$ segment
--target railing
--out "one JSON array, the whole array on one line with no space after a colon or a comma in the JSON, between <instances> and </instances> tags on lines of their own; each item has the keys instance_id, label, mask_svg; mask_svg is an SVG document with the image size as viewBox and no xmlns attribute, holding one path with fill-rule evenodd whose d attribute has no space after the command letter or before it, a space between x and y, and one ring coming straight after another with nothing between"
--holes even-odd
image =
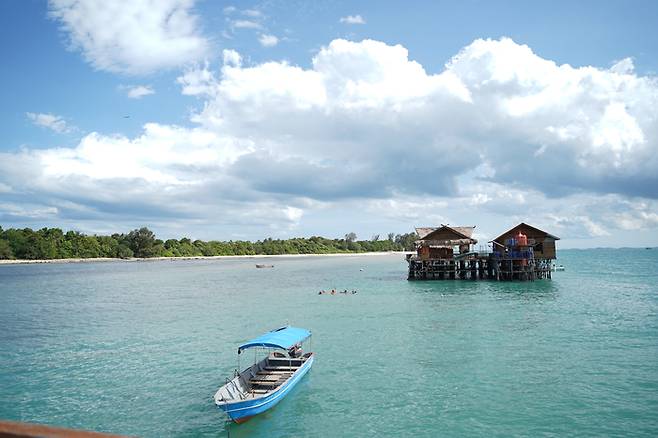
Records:
<instances>
[{"instance_id":1,"label":"railing","mask_svg":"<svg viewBox=\"0 0 658 438\"><path fill-rule=\"evenodd\" d=\"M522 250L518 251L518 250L514 251L514 250L504 253L501 251L493 251L493 257L499 260L521 260L534 258L534 253L531 248L527 250Z\"/></svg>"}]
</instances>

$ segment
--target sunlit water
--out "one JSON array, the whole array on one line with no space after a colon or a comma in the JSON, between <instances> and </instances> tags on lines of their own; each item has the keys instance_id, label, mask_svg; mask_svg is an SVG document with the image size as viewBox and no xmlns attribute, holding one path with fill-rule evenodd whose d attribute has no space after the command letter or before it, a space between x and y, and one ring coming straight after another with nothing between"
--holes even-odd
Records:
<instances>
[{"instance_id":1,"label":"sunlit water","mask_svg":"<svg viewBox=\"0 0 658 438\"><path fill-rule=\"evenodd\" d=\"M312 348L318 354L313 369L277 407L243 425L230 425L230 436L658 436L658 250L616 250L559 251L567 271L555 273L552 281L509 283L482 281L406 282L406 264L400 255L274 259L275 269L255 269L256 260L172 261L0 266L0 418L144 436L227 436L225 417L212 403L212 395L237 365L237 344L287 322L313 330ZM357 295L317 295L318 289L358 289Z\"/></svg>"}]
</instances>

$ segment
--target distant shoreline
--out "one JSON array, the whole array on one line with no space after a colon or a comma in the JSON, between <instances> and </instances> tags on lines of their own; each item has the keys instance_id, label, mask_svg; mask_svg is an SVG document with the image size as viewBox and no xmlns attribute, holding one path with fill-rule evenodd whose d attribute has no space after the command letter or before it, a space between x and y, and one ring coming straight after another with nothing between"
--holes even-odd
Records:
<instances>
[{"instance_id":1,"label":"distant shoreline","mask_svg":"<svg viewBox=\"0 0 658 438\"><path fill-rule=\"evenodd\" d=\"M251 255L231 255L209 256L192 256L170 257L132 258L79 258L57 259L30 260L26 259L17 259L13 260L5 259L0 260L0 265L35 264L56 264L79 263L108 262L134 262L157 261L209 260L230 259L253 259L276 258L326 257L344 257L398 255L403 255L412 252L406 251L386 251L384 252L341 253L313 254L301 254Z\"/></svg>"}]
</instances>

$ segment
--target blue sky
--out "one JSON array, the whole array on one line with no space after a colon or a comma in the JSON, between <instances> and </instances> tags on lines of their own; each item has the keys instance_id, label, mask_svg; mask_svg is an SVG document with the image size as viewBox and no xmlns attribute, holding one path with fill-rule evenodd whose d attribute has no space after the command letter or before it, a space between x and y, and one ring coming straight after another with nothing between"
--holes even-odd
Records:
<instances>
[{"instance_id":1,"label":"blue sky","mask_svg":"<svg viewBox=\"0 0 658 438\"><path fill-rule=\"evenodd\" d=\"M658 245L658 112L657 3L651 1L621 2L348 2L298 1L222 2L175 0L107 4L101 1L14 1L0 2L0 43L2 59L0 98L0 224L4 227L53 226L93 233L121 232L146 224L162 236L224 239L357 234L362 238L443 223L478 226L476 236L484 241L522 220L563 237L562 247Z\"/></svg>"}]
</instances>

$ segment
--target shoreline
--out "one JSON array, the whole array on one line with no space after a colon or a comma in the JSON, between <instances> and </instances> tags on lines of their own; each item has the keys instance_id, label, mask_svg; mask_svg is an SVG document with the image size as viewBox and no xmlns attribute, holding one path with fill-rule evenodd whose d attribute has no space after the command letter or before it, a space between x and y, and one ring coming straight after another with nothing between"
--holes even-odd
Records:
<instances>
[{"instance_id":1,"label":"shoreline","mask_svg":"<svg viewBox=\"0 0 658 438\"><path fill-rule=\"evenodd\" d=\"M200 260L246 259L292 258L313 257L347 257L370 256L403 255L412 252L406 251L387 251L383 252L343 253L313 254L296 254L256 255L230 255L208 256L157 257L145 258L129 258L125 259L117 258L79 258L57 259L40 259L36 260L20 259L11 260L7 259L0 260L0 265L44 264L92 263L99 262L136 262L159 261L177 261Z\"/></svg>"}]
</instances>

